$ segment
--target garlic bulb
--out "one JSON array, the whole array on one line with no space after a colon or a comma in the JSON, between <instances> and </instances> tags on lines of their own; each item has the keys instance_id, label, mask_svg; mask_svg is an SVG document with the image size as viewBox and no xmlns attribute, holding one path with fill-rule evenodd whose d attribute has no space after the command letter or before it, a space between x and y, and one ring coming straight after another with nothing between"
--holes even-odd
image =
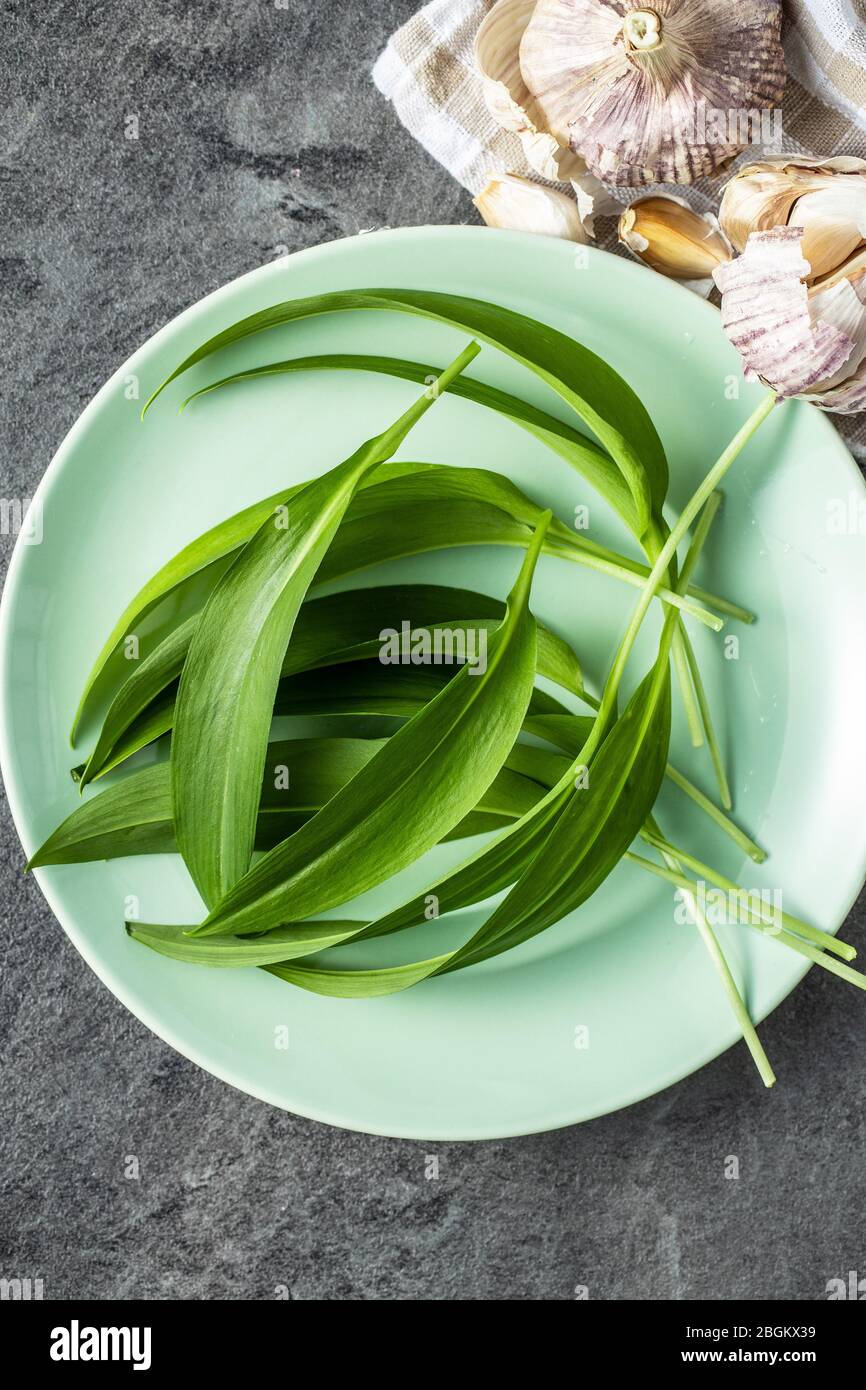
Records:
<instances>
[{"instance_id":1,"label":"garlic bulb","mask_svg":"<svg viewBox=\"0 0 866 1390\"><path fill-rule=\"evenodd\" d=\"M530 167L550 182L571 182L582 220L588 232L592 235L592 216L611 211L610 202L599 180L589 173L584 159L569 148L568 141L560 142L547 130L536 109L521 72L519 58L520 42L537 0L497 0L481 24L475 39L475 59L488 109L502 127L518 135Z\"/></svg>"},{"instance_id":2,"label":"garlic bulb","mask_svg":"<svg viewBox=\"0 0 866 1390\"><path fill-rule=\"evenodd\" d=\"M520 42L519 79L529 96L521 95L519 103L533 112L534 125L549 132L558 143L583 156L590 171L608 184L642 186L658 182L688 183L715 170L754 138L750 119L768 112L782 97L786 70L780 41L781 9L779 0L655 0L651 7L624 0L537 0Z\"/></svg>"},{"instance_id":3,"label":"garlic bulb","mask_svg":"<svg viewBox=\"0 0 866 1390\"><path fill-rule=\"evenodd\" d=\"M493 175L474 202L487 224L493 227L521 230L559 237L581 243L587 242L587 236L579 210L575 201L564 193L513 174Z\"/></svg>"},{"instance_id":4,"label":"garlic bulb","mask_svg":"<svg viewBox=\"0 0 866 1390\"><path fill-rule=\"evenodd\" d=\"M815 160L786 155L744 166L725 188L720 211L721 226L739 251L745 246L750 233L782 226L796 226L803 231L802 252L809 265L807 280L811 283L838 270L866 241L866 161L850 157Z\"/></svg>"},{"instance_id":5,"label":"garlic bulb","mask_svg":"<svg viewBox=\"0 0 866 1390\"><path fill-rule=\"evenodd\" d=\"M732 249L713 215L696 213L682 200L664 196L651 196L633 203L622 215L619 222L619 240L647 265L665 276L687 282L712 283L711 278L714 269L732 259Z\"/></svg>"},{"instance_id":6,"label":"garlic bulb","mask_svg":"<svg viewBox=\"0 0 866 1390\"><path fill-rule=\"evenodd\" d=\"M832 274L808 286L812 268L803 253L803 234L797 226L782 226L750 233L742 255L713 272L720 291L723 328L742 355L748 379L759 379L783 397L799 396L826 410L849 414L866 409L866 249L860 249Z\"/></svg>"}]
</instances>

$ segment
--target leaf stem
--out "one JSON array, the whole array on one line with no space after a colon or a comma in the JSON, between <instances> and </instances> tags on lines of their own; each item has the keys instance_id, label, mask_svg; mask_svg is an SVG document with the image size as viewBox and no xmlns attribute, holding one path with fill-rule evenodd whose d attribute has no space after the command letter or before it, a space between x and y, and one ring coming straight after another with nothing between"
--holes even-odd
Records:
<instances>
[{"instance_id":1,"label":"leaf stem","mask_svg":"<svg viewBox=\"0 0 866 1390\"><path fill-rule=\"evenodd\" d=\"M672 644L672 657L674 668L681 694L692 746L699 749L704 742L700 711L685 646L686 636L684 625L681 621L674 632Z\"/></svg>"},{"instance_id":2,"label":"leaf stem","mask_svg":"<svg viewBox=\"0 0 866 1390\"><path fill-rule=\"evenodd\" d=\"M547 554L578 564L595 571L607 574L635 588L641 589L646 581L644 577L619 563L595 555L593 551L585 550L582 545L566 544L558 531L551 534L546 543ZM666 587L660 586L656 596L665 604L678 608L714 631L722 631L724 620L686 595L681 595Z\"/></svg>"},{"instance_id":3,"label":"leaf stem","mask_svg":"<svg viewBox=\"0 0 866 1390\"><path fill-rule=\"evenodd\" d=\"M857 954L856 949L849 944L791 914L764 905L758 906L750 896L734 881L705 864L690 853L670 844L663 836L651 831L644 838L661 853L668 853L672 855L701 877L726 893L744 895L748 900L745 905L750 912L778 931L779 920L793 932L846 960L853 960Z\"/></svg>"},{"instance_id":4,"label":"leaf stem","mask_svg":"<svg viewBox=\"0 0 866 1390\"><path fill-rule=\"evenodd\" d=\"M660 548L617 653L602 699L602 708L607 716L613 709L620 681L640 627L660 584L663 579L680 543L694 520L710 501L718 485L747 443L776 404L776 396L768 392L756 409L730 442L687 503ZM690 575L690 570L681 577L687 582ZM683 567L684 573L688 564L688 556ZM696 560L698 551L692 546Z\"/></svg>"},{"instance_id":5,"label":"leaf stem","mask_svg":"<svg viewBox=\"0 0 866 1390\"><path fill-rule=\"evenodd\" d=\"M692 892L688 887L681 887L687 909L691 914L718 975L735 1018L762 1080L767 1089L775 1085L776 1077L718 940ZM670 873L678 877L679 864L672 854L663 853ZM650 862L628 852L626 857L642 866L647 866ZM650 817L649 824L657 830L657 825Z\"/></svg>"},{"instance_id":6,"label":"leaf stem","mask_svg":"<svg viewBox=\"0 0 866 1390\"><path fill-rule=\"evenodd\" d=\"M640 587L650 575L650 567L644 563L610 550L585 537L572 534L561 524L554 529L556 542L562 544L565 549L581 551L603 562L598 568L613 573L624 582ZM682 608L686 611L692 611L685 600L689 597L729 617L733 617L746 624L753 624L756 615L751 611L698 585L689 583L686 596L674 598L671 591L660 587L658 592L666 601ZM626 571L630 579L620 571Z\"/></svg>"},{"instance_id":7,"label":"leaf stem","mask_svg":"<svg viewBox=\"0 0 866 1390\"><path fill-rule=\"evenodd\" d=\"M732 809L732 799L728 780L710 709L709 703L694 648L683 624L681 626L684 653L693 685L701 721L715 774L722 806L727 810Z\"/></svg>"},{"instance_id":8,"label":"leaf stem","mask_svg":"<svg viewBox=\"0 0 866 1390\"><path fill-rule=\"evenodd\" d=\"M811 943L762 919L756 910L747 908L744 914L748 924L764 935L776 940L833 974L866 992L866 976ZM667 869L628 851L625 857L643 869L672 884L688 895L692 895L697 885L680 873ZM836 947L846 945L831 937Z\"/></svg>"},{"instance_id":9,"label":"leaf stem","mask_svg":"<svg viewBox=\"0 0 866 1390\"><path fill-rule=\"evenodd\" d=\"M767 852L759 845L728 816L716 806L714 802L672 765L669 763L666 770L668 778L697 805L756 863L763 863L767 857Z\"/></svg>"}]
</instances>

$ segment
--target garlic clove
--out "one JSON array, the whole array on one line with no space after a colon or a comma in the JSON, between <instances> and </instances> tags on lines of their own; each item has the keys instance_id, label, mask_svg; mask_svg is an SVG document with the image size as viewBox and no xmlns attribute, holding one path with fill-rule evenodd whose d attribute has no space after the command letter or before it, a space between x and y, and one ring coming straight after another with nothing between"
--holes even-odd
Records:
<instances>
[{"instance_id":1,"label":"garlic clove","mask_svg":"<svg viewBox=\"0 0 866 1390\"><path fill-rule=\"evenodd\" d=\"M777 0L656 0L655 7L609 0L538 0L520 41L520 69L540 120L557 140L583 155L591 172L609 184L639 186L660 182L689 183L723 165L745 145L739 118L767 113L782 97L786 70L780 41L781 7Z\"/></svg>"},{"instance_id":2,"label":"garlic clove","mask_svg":"<svg viewBox=\"0 0 866 1390\"><path fill-rule=\"evenodd\" d=\"M795 156L780 156L743 167L725 188L720 210L720 224L736 248L742 251L751 232L789 224L804 228L803 252L810 265L810 280L824 276L845 260L866 238L866 162L849 156L818 160Z\"/></svg>"},{"instance_id":3,"label":"garlic clove","mask_svg":"<svg viewBox=\"0 0 866 1390\"><path fill-rule=\"evenodd\" d=\"M747 378L762 380L783 397L819 392L823 383L832 380L850 362L856 345L849 332L812 310L805 281L810 266L802 255L800 231L795 228L783 227L752 233L741 256L715 270L714 278L722 294L721 308L723 328L744 359Z\"/></svg>"},{"instance_id":4,"label":"garlic clove","mask_svg":"<svg viewBox=\"0 0 866 1390\"><path fill-rule=\"evenodd\" d=\"M809 289L809 307L812 318L827 321L851 338L853 345L851 355L843 367L832 376L821 382L816 393L807 393L806 398L826 409L842 413L853 413L866 408L866 250L861 250L847 261L831 278Z\"/></svg>"},{"instance_id":5,"label":"garlic clove","mask_svg":"<svg viewBox=\"0 0 866 1390\"><path fill-rule=\"evenodd\" d=\"M576 202L564 193L513 174L496 174L491 177L486 186L474 200L475 204L488 226L529 232L557 237L585 244L587 236Z\"/></svg>"},{"instance_id":6,"label":"garlic clove","mask_svg":"<svg viewBox=\"0 0 866 1390\"><path fill-rule=\"evenodd\" d=\"M633 203L621 216L618 229L620 241L642 262L663 275L682 281L702 281L707 279L719 265L732 260L732 248L711 214L700 215L681 200L665 196L652 196Z\"/></svg>"},{"instance_id":7,"label":"garlic clove","mask_svg":"<svg viewBox=\"0 0 866 1390\"><path fill-rule=\"evenodd\" d=\"M799 198L792 208L789 221L803 230L802 253L810 264L812 278L817 279L831 273L866 241L866 177L844 180L838 179Z\"/></svg>"},{"instance_id":8,"label":"garlic clove","mask_svg":"<svg viewBox=\"0 0 866 1390\"><path fill-rule=\"evenodd\" d=\"M501 126L518 134L524 131L537 132L528 110L532 100L520 70L519 57L520 40L533 11L535 0L497 0L480 26L475 38L475 63L482 80L484 95L489 109Z\"/></svg>"},{"instance_id":9,"label":"garlic clove","mask_svg":"<svg viewBox=\"0 0 866 1390\"><path fill-rule=\"evenodd\" d=\"M595 237L595 217L616 216L622 211L622 204L612 197L601 182L593 175L587 172L571 180L571 184L582 223L588 235Z\"/></svg>"},{"instance_id":10,"label":"garlic clove","mask_svg":"<svg viewBox=\"0 0 866 1390\"><path fill-rule=\"evenodd\" d=\"M790 210L805 187L803 177L795 174L789 179L767 162L747 166L726 185L720 206L719 219L721 227L737 251L743 251L752 232L769 230L775 227L787 225Z\"/></svg>"},{"instance_id":11,"label":"garlic clove","mask_svg":"<svg viewBox=\"0 0 866 1390\"><path fill-rule=\"evenodd\" d=\"M565 144L559 143L539 122L538 115L520 69L519 56L520 40L533 11L535 0L497 0L480 26L475 39L475 64L481 78L485 101L492 115L503 128L519 135L530 167L550 181L568 181L586 174L586 162Z\"/></svg>"},{"instance_id":12,"label":"garlic clove","mask_svg":"<svg viewBox=\"0 0 866 1390\"><path fill-rule=\"evenodd\" d=\"M528 162L532 168L544 178L551 182L565 182L594 177L587 174L585 160L568 149L561 146L548 134L540 131L520 131L520 139Z\"/></svg>"}]
</instances>

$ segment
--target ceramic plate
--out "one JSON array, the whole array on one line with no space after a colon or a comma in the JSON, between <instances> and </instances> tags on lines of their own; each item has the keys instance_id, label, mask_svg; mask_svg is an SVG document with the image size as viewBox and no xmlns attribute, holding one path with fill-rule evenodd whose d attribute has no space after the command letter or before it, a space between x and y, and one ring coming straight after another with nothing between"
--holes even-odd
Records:
<instances>
[{"instance_id":1,"label":"ceramic plate","mask_svg":"<svg viewBox=\"0 0 866 1390\"><path fill-rule=\"evenodd\" d=\"M640 266L554 240L473 228L425 228L373 234L306 251L253 272L203 300L157 334L104 386L62 444L37 493L37 523L15 548L2 605L2 767L24 850L31 852L76 804L67 728L87 671L119 611L149 575L192 537L246 504L330 467L395 418L417 391L412 384L356 374L269 377L207 397L179 416L182 395L232 370L293 355L339 351L385 353L446 364L467 335L408 316L361 313L330 316L262 334L196 368L139 422L140 401L193 347L242 316L282 299L342 288L389 285L441 290L493 300L551 323L607 358L642 396L660 431L671 463L671 506L681 505L757 401L710 305ZM671 889L624 864L576 915L497 960L382 1000L346 1002L309 995L259 971L210 971L168 961L129 941L121 928L125 909L151 921L196 920L199 903L178 857L165 856L40 870L38 884L71 940L116 996L165 1041L219 1077L274 1105L335 1124L389 1135L444 1139L504 1136L570 1124L639 1100L695 1070L736 1041L737 1033L711 965L693 929L677 923ZM864 722L866 551L858 526L864 485L829 421L805 405L787 404L766 423L728 476L725 506L702 563L701 582L758 612L752 628L730 623L721 637L691 624L728 757L737 817L771 852L758 870L672 789L663 791L659 814L668 832L750 888L782 889L785 906L834 932L845 918L866 873L866 726ZM625 551L630 540L581 478L524 432L467 401L445 398L423 418L400 456L500 469L565 519L588 506L592 534ZM634 599L633 589L549 558L541 563L533 594L534 611L574 644L596 689ZM803 977L803 962L773 941L732 925L721 934L754 1016L763 1019ZM518 551L450 551L365 572L364 584L417 576L506 594L518 567ZM463 936L481 915L470 911L457 920L356 949L352 960L410 959ZM562 415L564 405L513 362L485 348L470 371ZM467 849L439 846L419 867L360 899L349 915L385 910ZM676 716L673 755L708 792L713 788L705 752L693 753ZM634 673L649 665L659 615L652 615L638 649ZM754 1075L743 1046L743 1078Z\"/></svg>"}]
</instances>

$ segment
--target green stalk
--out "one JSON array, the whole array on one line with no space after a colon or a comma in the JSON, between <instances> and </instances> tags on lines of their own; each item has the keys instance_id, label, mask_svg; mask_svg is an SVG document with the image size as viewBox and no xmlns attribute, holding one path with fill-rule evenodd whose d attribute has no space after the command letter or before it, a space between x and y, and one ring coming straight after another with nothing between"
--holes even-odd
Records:
<instances>
[{"instance_id":1,"label":"green stalk","mask_svg":"<svg viewBox=\"0 0 866 1390\"><path fill-rule=\"evenodd\" d=\"M596 567L602 572L610 573L623 582L640 588L650 574L650 567L644 563L614 552L587 538L566 533L564 528L549 539L548 545L559 544L566 550L579 550L603 562ZM749 625L755 622L755 613L696 584L689 584L686 596L674 598L670 590L658 589L667 602L691 612L685 597L696 600L711 609Z\"/></svg>"},{"instance_id":2,"label":"green stalk","mask_svg":"<svg viewBox=\"0 0 866 1390\"><path fill-rule=\"evenodd\" d=\"M583 544L566 544L560 535L549 537L545 547L548 554L611 576L635 588L641 589L646 581L642 576L611 560L599 557L592 551L584 548ZM721 631L725 622L708 609L701 606L686 595L681 595L666 587L660 586L656 595L664 604L678 608L714 631ZM650 571L645 567L645 575Z\"/></svg>"},{"instance_id":3,"label":"green stalk","mask_svg":"<svg viewBox=\"0 0 866 1390\"><path fill-rule=\"evenodd\" d=\"M764 863L768 853L749 836L707 796L672 765L668 763L666 773L670 780L710 817L719 827L726 834L756 863Z\"/></svg>"},{"instance_id":4,"label":"green stalk","mask_svg":"<svg viewBox=\"0 0 866 1390\"><path fill-rule=\"evenodd\" d=\"M797 936L776 927L762 918L753 910L747 910L748 923L762 934L780 942L831 973L866 991L866 976L821 950L810 942L804 941ZM687 894L693 894L696 884L681 874L663 867L628 851L625 857L643 869L672 884ZM830 938L837 947L841 944L834 938Z\"/></svg>"},{"instance_id":5,"label":"green stalk","mask_svg":"<svg viewBox=\"0 0 866 1390\"><path fill-rule=\"evenodd\" d=\"M614 662L602 699L601 708L606 718L612 713L622 675L639 630L659 586L677 549L695 518L710 500L717 487L751 437L770 413L776 402L776 396L768 392L760 404L730 442L687 503L659 550L632 616Z\"/></svg>"},{"instance_id":6,"label":"green stalk","mask_svg":"<svg viewBox=\"0 0 866 1390\"><path fill-rule=\"evenodd\" d=\"M682 697L691 741L693 748L700 748L704 743L700 709L696 700L691 670L686 653L686 635L684 626L680 621L674 634L672 645L672 656L675 672Z\"/></svg>"},{"instance_id":7,"label":"green stalk","mask_svg":"<svg viewBox=\"0 0 866 1390\"><path fill-rule=\"evenodd\" d=\"M820 950L810 943L803 941L786 931L774 932L762 925L763 934L769 935L824 969L862 990L866 991L866 975L854 969Z\"/></svg>"},{"instance_id":8,"label":"green stalk","mask_svg":"<svg viewBox=\"0 0 866 1390\"><path fill-rule=\"evenodd\" d=\"M728 811L733 807L729 784L714 726L708 700L693 646L683 626L683 643L684 653L694 688L701 720L712 762L723 807Z\"/></svg>"},{"instance_id":9,"label":"green stalk","mask_svg":"<svg viewBox=\"0 0 866 1390\"><path fill-rule=\"evenodd\" d=\"M685 886L680 888L685 896L685 903L692 916L721 982L730 1006L764 1085L770 1089L775 1083L776 1077L727 962L719 942L704 914L700 909L687 879L682 879ZM666 849L661 852L668 867L668 873L675 877L681 877L679 863L672 853ZM628 851L626 857L642 867L651 864ZM646 824L661 837L657 824L651 816Z\"/></svg>"},{"instance_id":10,"label":"green stalk","mask_svg":"<svg viewBox=\"0 0 866 1390\"><path fill-rule=\"evenodd\" d=\"M650 831L645 837L650 844L660 852L672 854L695 873L724 892L739 893L743 891L737 883L704 863L688 852L672 845L660 834ZM793 932L844 959L849 961L856 958L857 952L853 946L817 928L793 915L783 911L780 915L783 924ZM776 915L771 908L755 909L755 914L768 925L776 926Z\"/></svg>"}]
</instances>

